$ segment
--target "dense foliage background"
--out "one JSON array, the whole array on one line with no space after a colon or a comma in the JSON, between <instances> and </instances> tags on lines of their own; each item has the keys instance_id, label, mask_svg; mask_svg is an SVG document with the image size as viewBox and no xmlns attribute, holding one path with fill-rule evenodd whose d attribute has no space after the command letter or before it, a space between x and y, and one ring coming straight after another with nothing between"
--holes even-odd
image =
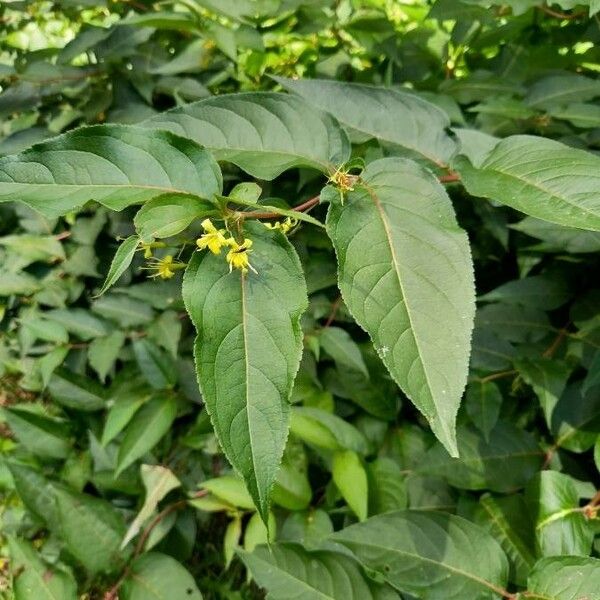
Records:
<instances>
[{"instance_id":1,"label":"dense foliage background","mask_svg":"<svg viewBox=\"0 0 600 600\"><path fill-rule=\"evenodd\" d=\"M310 225L295 226L289 234L305 269L310 303L302 319L304 354L293 392L291 429L269 516L275 553L254 547L267 541L266 530L245 487L221 453L197 387L192 354L194 331L181 299L181 272L166 280L155 278L142 251L106 295L98 294L120 241L134 233L132 207L116 213L92 203L63 217L47 218L20 203L0 204L0 597L27 600L80 598L114 600L262 597L264 587L276 598L489 598L600 599L600 470L600 234L540 220L494 202L464 191L453 172L440 174L471 244L478 300L467 389L458 417L459 458L450 458L425 421L390 378L364 332L355 324L338 293L334 252L325 231ZM59 2L11 0L0 4L0 155L10 155L71 128L98 123L138 123L171 108L230 92L283 89L273 77L333 79L403 89L442 109L463 152L475 164L501 138L517 134L541 135L596 154L600 149L600 3L565 0L547 5L533 1L419 0L187 0L178 2L65 0ZM383 568L370 544L393 544L412 535L435 549L440 563L459 566L494 560L493 539L502 546L510 565L507 588L466 591L445 571L388 557ZM256 181L262 189L261 203L289 208L318 195L327 180L314 169L292 169L271 181L254 179L230 163L223 163L225 189ZM438 514L429 538L417 522L383 523L378 535L357 534L358 548L339 538L359 559L327 536L365 518L407 508ZM171 254L185 262L203 227L194 221L183 233L145 249L159 259ZM361 164L407 151L353 131L353 155ZM428 120L410 123L426 145ZM404 125L392 111L387 117L390 129ZM323 221L325 209L318 205L309 214ZM448 524L447 513L464 518ZM238 193L252 196L252 185Z\"/></svg>"}]
</instances>

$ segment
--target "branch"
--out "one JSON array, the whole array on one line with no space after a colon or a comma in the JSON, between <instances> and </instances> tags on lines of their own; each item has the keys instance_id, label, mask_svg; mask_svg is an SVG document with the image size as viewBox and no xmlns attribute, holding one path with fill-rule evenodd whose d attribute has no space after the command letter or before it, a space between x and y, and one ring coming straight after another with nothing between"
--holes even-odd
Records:
<instances>
[{"instance_id":1,"label":"branch","mask_svg":"<svg viewBox=\"0 0 600 600\"><path fill-rule=\"evenodd\" d=\"M273 212L262 212L256 211L254 212L240 212L239 215L244 219L273 219L282 218L281 214ZM319 203L319 196L316 196L292 208L292 210L299 212L307 212Z\"/></svg>"},{"instance_id":2,"label":"branch","mask_svg":"<svg viewBox=\"0 0 600 600\"><path fill-rule=\"evenodd\" d=\"M242 219L274 219L281 218L281 214L273 212L267 212L252 211L248 212L239 212ZM292 208L292 210L299 212L307 212L318 204L320 196L316 196ZM460 175L455 172L451 172L438 178L441 183L452 183L460 181Z\"/></svg>"}]
</instances>

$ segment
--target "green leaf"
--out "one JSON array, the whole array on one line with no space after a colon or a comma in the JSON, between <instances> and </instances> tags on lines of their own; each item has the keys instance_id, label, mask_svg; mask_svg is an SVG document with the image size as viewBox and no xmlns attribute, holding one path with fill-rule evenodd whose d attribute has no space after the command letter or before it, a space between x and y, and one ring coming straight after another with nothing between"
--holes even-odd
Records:
<instances>
[{"instance_id":1,"label":"green leaf","mask_svg":"<svg viewBox=\"0 0 600 600\"><path fill-rule=\"evenodd\" d=\"M168 130L196 141L212 151L217 160L224 160L234 163L250 174L258 178L270 180L290 168L301 166L313 167L327 173L332 172L350 157L350 145L344 132L330 115L317 110L302 99L279 93L264 92L235 94L211 98L176 108L145 121L142 126Z\"/></svg>"},{"instance_id":2,"label":"green leaf","mask_svg":"<svg viewBox=\"0 0 600 600\"><path fill-rule=\"evenodd\" d=\"M511 492L525 485L541 467L543 460L543 453L533 436L529 433L507 422L499 421L491 432L487 443L480 433L468 428L460 428L457 435L458 439L459 458L450 458L439 443L429 450L418 465L418 471L425 474L445 478L449 484L461 489L480 490L486 489L503 493Z\"/></svg>"},{"instance_id":3,"label":"green leaf","mask_svg":"<svg viewBox=\"0 0 600 600\"><path fill-rule=\"evenodd\" d=\"M406 508L408 502L407 491L402 471L397 463L391 459L386 457L380 457L368 464L367 468L369 485L369 514L373 515L397 510Z\"/></svg>"},{"instance_id":4,"label":"green leaf","mask_svg":"<svg viewBox=\"0 0 600 600\"><path fill-rule=\"evenodd\" d=\"M326 353L338 363L360 372L368 379L369 374L360 350L357 344L345 330L334 326L330 326L322 329L319 333L318 339L321 346Z\"/></svg>"},{"instance_id":5,"label":"green leaf","mask_svg":"<svg viewBox=\"0 0 600 600\"><path fill-rule=\"evenodd\" d=\"M130 265L135 255L139 242L139 238L134 235L127 238L121 243L114 256L105 280L98 294L101 295L107 291L111 287L115 284Z\"/></svg>"},{"instance_id":6,"label":"green leaf","mask_svg":"<svg viewBox=\"0 0 600 600\"><path fill-rule=\"evenodd\" d=\"M28 451L45 458L64 459L69 453L71 445L67 428L64 423L35 413L22 408L14 407L12 408L1 408L0 413L17 439Z\"/></svg>"},{"instance_id":7,"label":"green leaf","mask_svg":"<svg viewBox=\"0 0 600 600\"><path fill-rule=\"evenodd\" d=\"M47 320L39 317L37 318L28 318L21 321L21 326L35 339L40 339L61 344L67 344L69 337L65 327L55 321Z\"/></svg>"},{"instance_id":8,"label":"green leaf","mask_svg":"<svg viewBox=\"0 0 600 600\"><path fill-rule=\"evenodd\" d=\"M119 599L124 600L202 600L202 596L191 574L178 562L172 557L155 552L146 553L139 557L131 564L130 571L119 590Z\"/></svg>"},{"instance_id":9,"label":"green leaf","mask_svg":"<svg viewBox=\"0 0 600 600\"><path fill-rule=\"evenodd\" d=\"M485 440L489 442L489 437L490 433L496 424L498 420L502 403L502 396L498 387L494 382L484 381L475 381L468 384L466 391L466 399L465 404L467 413L473 423L483 435Z\"/></svg>"},{"instance_id":10,"label":"green leaf","mask_svg":"<svg viewBox=\"0 0 600 600\"><path fill-rule=\"evenodd\" d=\"M289 79L274 77L277 82L320 109L331 114L361 141L372 138L403 147L415 155L439 166L446 164L454 152L455 144L444 130L451 125L448 116L439 108L413 93L407 93L397 89L389 89L367 85L315 79Z\"/></svg>"},{"instance_id":11,"label":"green leaf","mask_svg":"<svg viewBox=\"0 0 600 600\"><path fill-rule=\"evenodd\" d=\"M92 341L88 348L88 360L90 365L98 375L101 381L104 382L108 374L114 365L126 339L125 335L121 330L116 330L106 336L97 338Z\"/></svg>"},{"instance_id":12,"label":"green leaf","mask_svg":"<svg viewBox=\"0 0 600 600\"><path fill-rule=\"evenodd\" d=\"M75 130L46 142L40 143L19 154L0 159L0 202L19 200L48 217L60 216L80 207L87 201L94 200L113 210L120 210L132 204L144 202L166 193L184 193L207 199L221 192L222 184L220 171L211 154L193 142L164 131L151 131L136 127L116 125L98 125Z\"/></svg>"},{"instance_id":13,"label":"green leaf","mask_svg":"<svg viewBox=\"0 0 600 600\"><path fill-rule=\"evenodd\" d=\"M177 404L174 398L168 395L158 395L143 406L140 410L136 412L126 429L118 454L116 476L153 448L169 430L177 414Z\"/></svg>"},{"instance_id":14,"label":"green leaf","mask_svg":"<svg viewBox=\"0 0 600 600\"><path fill-rule=\"evenodd\" d=\"M567 364L563 363L558 360L544 357L537 358L521 358L514 361L514 365L525 382L532 387L540 402L547 424L551 423L552 415L555 408L564 391L568 379L572 370Z\"/></svg>"},{"instance_id":15,"label":"green leaf","mask_svg":"<svg viewBox=\"0 0 600 600\"><path fill-rule=\"evenodd\" d=\"M359 456L353 451L347 450L337 452L333 455L332 466L332 476L335 484L344 499L360 521L364 521L367 517L368 511L368 483L366 471L360 460Z\"/></svg>"},{"instance_id":16,"label":"green leaf","mask_svg":"<svg viewBox=\"0 0 600 600\"><path fill-rule=\"evenodd\" d=\"M499 542L509 559L510 565L509 579L519 585L525 585L529 573L535 561L533 528L527 508L522 496L516 494L503 497L495 497L487 494L480 498L479 505L474 516L474 521L479 525L484 528Z\"/></svg>"},{"instance_id":17,"label":"green leaf","mask_svg":"<svg viewBox=\"0 0 600 600\"><path fill-rule=\"evenodd\" d=\"M283 462L279 470L277 480L273 488L272 495L273 503L289 510L304 510L309 506L312 496L312 491L306 473L300 470L296 466Z\"/></svg>"},{"instance_id":18,"label":"green leaf","mask_svg":"<svg viewBox=\"0 0 600 600\"><path fill-rule=\"evenodd\" d=\"M136 360L141 371L148 382L155 389L160 390L172 387L177 382L177 375L172 358L151 341L145 338L133 339L133 349Z\"/></svg>"},{"instance_id":19,"label":"green leaf","mask_svg":"<svg viewBox=\"0 0 600 600\"><path fill-rule=\"evenodd\" d=\"M368 450L368 443L363 434L355 427L336 415L317 408L309 407L292 407L291 432L304 441L319 447L331 450L349 449L361 454L366 454Z\"/></svg>"},{"instance_id":20,"label":"green leaf","mask_svg":"<svg viewBox=\"0 0 600 600\"><path fill-rule=\"evenodd\" d=\"M134 218L135 229L143 242L150 242L155 238L165 238L173 236L179 233L189 226L192 221L209 215L215 212L215 206L208 201L184 195L168 194L154 198L142 206Z\"/></svg>"},{"instance_id":21,"label":"green leaf","mask_svg":"<svg viewBox=\"0 0 600 600\"><path fill-rule=\"evenodd\" d=\"M50 319L62 324L67 330L85 341L98 337L106 335L110 332L110 326L103 320L93 315L87 310L80 308L73 308L69 309L56 309L47 312L45 316Z\"/></svg>"},{"instance_id":22,"label":"green leaf","mask_svg":"<svg viewBox=\"0 0 600 600\"><path fill-rule=\"evenodd\" d=\"M213 495L235 507L246 509L253 509L254 505L253 501L243 480L235 475L223 475L223 476L205 481L200 484L200 488L210 491Z\"/></svg>"},{"instance_id":23,"label":"green leaf","mask_svg":"<svg viewBox=\"0 0 600 600\"><path fill-rule=\"evenodd\" d=\"M289 399L302 352L302 335L299 320L307 305L306 288L299 260L288 240L278 232L271 232L259 223L250 223L245 226L245 233L254 243L250 257L251 263L257 273L249 272L245 275L237 270L231 274L223 257L197 251L194 255L184 277L183 294L186 306L198 333L195 348L196 367L201 390L217 436L230 462L243 477L263 519L267 518L270 491L274 483L287 437L289 413Z\"/></svg>"},{"instance_id":24,"label":"green leaf","mask_svg":"<svg viewBox=\"0 0 600 600\"><path fill-rule=\"evenodd\" d=\"M87 412L91 412L101 410L105 407L105 401L103 389L97 382L85 376L74 373L63 368L55 370L48 384L48 390L55 401L64 406L78 410Z\"/></svg>"},{"instance_id":25,"label":"green leaf","mask_svg":"<svg viewBox=\"0 0 600 600\"><path fill-rule=\"evenodd\" d=\"M442 598L446 600L463 600L467 598L495 599L506 585L508 570L508 562L500 546L487 532L466 520L450 514L416 510L412 511L399 511L373 517L362 523L353 525L333 534L330 539L347 547L365 567L375 571L397 589L421 598Z\"/></svg>"},{"instance_id":26,"label":"green leaf","mask_svg":"<svg viewBox=\"0 0 600 600\"><path fill-rule=\"evenodd\" d=\"M600 588L600 560L596 558L569 556L558 556L554 557L543 558L537 562L529 578L527 587L528 591L526 597L532 600L580 600L593 599Z\"/></svg>"},{"instance_id":27,"label":"green leaf","mask_svg":"<svg viewBox=\"0 0 600 600\"><path fill-rule=\"evenodd\" d=\"M6 464L12 476L17 493L29 511L43 522L48 523L49 527L53 529L57 523L54 490L46 479L40 472L22 464L7 460Z\"/></svg>"},{"instance_id":28,"label":"green leaf","mask_svg":"<svg viewBox=\"0 0 600 600\"><path fill-rule=\"evenodd\" d=\"M47 386L53 373L59 366L63 364L65 359L69 352L69 348L65 346L58 346L39 359L38 364L44 388Z\"/></svg>"},{"instance_id":29,"label":"green leaf","mask_svg":"<svg viewBox=\"0 0 600 600\"><path fill-rule=\"evenodd\" d=\"M271 539L273 538L276 530L276 521L272 512L269 513L268 528L263 522L258 512L255 512L248 521L244 534L244 550L247 552L252 552L258 545L269 544L269 531L271 531Z\"/></svg>"},{"instance_id":30,"label":"green leaf","mask_svg":"<svg viewBox=\"0 0 600 600\"><path fill-rule=\"evenodd\" d=\"M13 588L14 594L14 600L77 600L77 586L75 581L69 573L51 567L43 562L30 543L10 536L8 540L14 584Z\"/></svg>"},{"instance_id":31,"label":"green leaf","mask_svg":"<svg viewBox=\"0 0 600 600\"><path fill-rule=\"evenodd\" d=\"M245 203L256 204L262 193L262 189L256 182L243 182L235 185L229 194L228 198L232 201L241 201Z\"/></svg>"},{"instance_id":32,"label":"green leaf","mask_svg":"<svg viewBox=\"0 0 600 600\"><path fill-rule=\"evenodd\" d=\"M562 225L600 232L600 178L596 175L600 170L600 158L591 153L570 147L555 141L535 136L519 135L505 138L494 148L478 168L473 167L466 158L458 158L454 167L460 173L462 181L470 195L488 198L507 205L531 216Z\"/></svg>"},{"instance_id":33,"label":"green leaf","mask_svg":"<svg viewBox=\"0 0 600 600\"><path fill-rule=\"evenodd\" d=\"M141 465L141 476L146 492L144 503L142 507L130 525L121 544L121 548L126 547L129 542L138 534L143 524L153 513L161 500L171 491L181 485L180 482L170 469L159 465Z\"/></svg>"},{"instance_id":34,"label":"green leaf","mask_svg":"<svg viewBox=\"0 0 600 600\"><path fill-rule=\"evenodd\" d=\"M131 420L139 408L152 397L152 391L145 386L138 386L135 381L132 387L126 386L109 399L111 406L105 421L101 442L104 447L120 433Z\"/></svg>"},{"instance_id":35,"label":"green leaf","mask_svg":"<svg viewBox=\"0 0 600 600\"><path fill-rule=\"evenodd\" d=\"M553 310L561 306L570 298L571 294L565 282L559 278L539 275L511 281L501 285L477 299L483 302L493 302L498 301L507 303L533 307L544 310Z\"/></svg>"},{"instance_id":36,"label":"green leaf","mask_svg":"<svg viewBox=\"0 0 600 600\"><path fill-rule=\"evenodd\" d=\"M541 251L550 252L566 252L570 254L600 252L600 232L584 231L580 229L559 225L530 217L526 217L517 223L509 225L511 228L524 233L539 240L543 240L541 244L537 244L534 248Z\"/></svg>"},{"instance_id":37,"label":"green leaf","mask_svg":"<svg viewBox=\"0 0 600 600\"><path fill-rule=\"evenodd\" d=\"M550 556L563 554L589 556L595 533L579 505L579 499L576 487L573 480L567 475L553 471L542 471L529 484L526 491L526 499L535 523L536 545L541 556Z\"/></svg>"},{"instance_id":38,"label":"green leaf","mask_svg":"<svg viewBox=\"0 0 600 600\"><path fill-rule=\"evenodd\" d=\"M102 297L95 299L91 307L92 311L118 324L123 328L129 328L144 325L151 321L154 315L153 311L150 305L120 294L109 294Z\"/></svg>"},{"instance_id":39,"label":"green leaf","mask_svg":"<svg viewBox=\"0 0 600 600\"><path fill-rule=\"evenodd\" d=\"M89 573L94 574L105 572L114 572L121 567L126 556L120 549L120 544L125 532L125 525L119 512L109 502L84 494L76 494L57 487L55 493L61 529L61 535L69 552Z\"/></svg>"},{"instance_id":40,"label":"green leaf","mask_svg":"<svg viewBox=\"0 0 600 600\"><path fill-rule=\"evenodd\" d=\"M308 551L296 544L273 544L268 548L260 545L251 553L241 550L237 551L257 583L268 591L268 598L275 600L288 600L293 597L307 600L398 600L398 595L388 588L367 578L353 559L345 555L329 551Z\"/></svg>"},{"instance_id":41,"label":"green leaf","mask_svg":"<svg viewBox=\"0 0 600 600\"><path fill-rule=\"evenodd\" d=\"M579 74L564 72L566 73L548 75L535 82L530 88L526 98L527 105L538 108L548 108L567 104L570 102L583 102L594 98L600 95L600 81Z\"/></svg>"},{"instance_id":42,"label":"green leaf","mask_svg":"<svg viewBox=\"0 0 600 600\"><path fill-rule=\"evenodd\" d=\"M550 428L555 440L555 448L562 448L579 453L584 452L592 448L600 432L600 388L596 386L583 394L581 381L568 386L551 413L550 422Z\"/></svg>"},{"instance_id":43,"label":"green leaf","mask_svg":"<svg viewBox=\"0 0 600 600\"><path fill-rule=\"evenodd\" d=\"M225 568L228 569L235 555L235 552L239 545L242 533L241 514L236 513L228 524L223 537L223 551L225 562Z\"/></svg>"},{"instance_id":44,"label":"green leaf","mask_svg":"<svg viewBox=\"0 0 600 600\"><path fill-rule=\"evenodd\" d=\"M474 298L473 270L467 236L457 225L451 203L445 191L432 175L414 163L403 159L389 158L370 163L343 205L331 204L327 219L327 229L335 247L339 265L339 284L346 304L358 323L370 334L379 355L397 383L428 420L434 432L451 454L456 455L455 418L465 386L470 350L470 340L475 309Z\"/></svg>"}]
</instances>

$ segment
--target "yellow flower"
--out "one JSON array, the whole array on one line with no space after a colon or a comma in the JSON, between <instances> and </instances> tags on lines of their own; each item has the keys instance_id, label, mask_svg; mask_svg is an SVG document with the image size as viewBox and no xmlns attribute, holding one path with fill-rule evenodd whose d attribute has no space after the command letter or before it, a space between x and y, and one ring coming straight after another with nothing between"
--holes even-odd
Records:
<instances>
[{"instance_id":1,"label":"yellow flower","mask_svg":"<svg viewBox=\"0 0 600 600\"><path fill-rule=\"evenodd\" d=\"M274 223L263 223L268 228L274 230L281 230L283 234L287 234L292 228L296 226L298 222L296 218L288 217L282 222L278 221Z\"/></svg>"},{"instance_id":2,"label":"yellow flower","mask_svg":"<svg viewBox=\"0 0 600 600\"><path fill-rule=\"evenodd\" d=\"M233 239L229 239L228 243L231 247L226 257L230 267L230 273L233 268L240 269L244 275L247 273L249 269L256 273L258 272L250 265L248 254L252 251L251 247L253 243L251 239L244 239L243 244L239 244Z\"/></svg>"},{"instance_id":3,"label":"yellow flower","mask_svg":"<svg viewBox=\"0 0 600 600\"><path fill-rule=\"evenodd\" d=\"M221 248L227 245L228 242L224 235L225 231L222 229L217 229L213 224L210 219L205 219L201 224L205 232L196 242L198 248L202 250L207 248L215 255L220 254Z\"/></svg>"},{"instance_id":4,"label":"yellow flower","mask_svg":"<svg viewBox=\"0 0 600 600\"><path fill-rule=\"evenodd\" d=\"M154 241L146 243L141 241L138 250L142 250L145 259L149 259L153 257L153 250L159 248L165 248L166 244L163 242L157 242Z\"/></svg>"},{"instance_id":5,"label":"yellow flower","mask_svg":"<svg viewBox=\"0 0 600 600\"><path fill-rule=\"evenodd\" d=\"M153 254L152 249L152 245L149 243L141 243L140 245L140 249L143 250L145 260L146 259L152 258Z\"/></svg>"},{"instance_id":6,"label":"yellow flower","mask_svg":"<svg viewBox=\"0 0 600 600\"><path fill-rule=\"evenodd\" d=\"M149 266L143 268L155 271L150 277L154 278L159 277L162 279L169 279L173 277L176 271L185 268L185 264L174 259L172 255L168 255L161 259L154 258L149 262Z\"/></svg>"}]
</instances>

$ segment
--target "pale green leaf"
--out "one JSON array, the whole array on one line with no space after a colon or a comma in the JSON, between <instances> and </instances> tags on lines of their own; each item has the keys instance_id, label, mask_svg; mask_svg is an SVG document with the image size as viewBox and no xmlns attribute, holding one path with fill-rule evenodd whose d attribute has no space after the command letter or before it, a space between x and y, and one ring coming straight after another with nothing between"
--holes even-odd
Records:
<instances>
[{"instance_id":1,"label":"pale green leaf","mask_svg":"<svg viewBox=\"0 0 600 600\"><path fill-rule=\"evenodd\" d=\"M327 219L327 228L336 250L339 266L339 284L346 304L359 324L370 334L379 355L397 383L427 418L434 432L452 454L456 454L455 419L466 382L475 305L472 262L466 234L458 227L451 203L445 191L432 175L414 163L403 159L390 158L371 162L344 203L331 205Z\"/></svg>"},{"instance_id":2,"label":"pale green leaf","mask_svg":"<svg viewBox=\"0 0 600 600\"><path fill-rule=\"evenodd\" d=\"M144 503L142 507L130 525L124 538L121 544L121 548L126 547L129 542L139 533L140 529L144 523L152 514L155 510L159 502L171 491L181 485L180 482L170 469L159 465L141 465L141 476L146 492Z\"/></svg>"},{"instance_id":3,"label":"pale green leaf","mask_svg":"<svg viewBox=\"0 0 600 600\"><path fill-rule=\"evenodd\" d=\"M397 589L420 598L435 600L496 599L506 585L508 573L508 561L500 546L487 532L466 520L450 514L430 511L399 511L373 517L364 522L346 528L332 535L330 539L349 548L363 565L375 571Z\"/></svg>"},{"instance_id":4,"label":"pale green leaf","mask_svg":"<svg viewBox=\"0 0 600 600\"><path fill-rule=\"evenodd\" d=\"M284 462L281 466L278 475L277 480L273 488L272 497L273 502L278 505L289 510L304 510L309 506L312 495L311 487L305 472L302 471L294 465Z\"/></svg>"},{"instance_id":5,"label":"pale green leaf","mask_svg":"<svg viewBox=\"0 0 600 600\"><path fill-rule=\"evenodd\" d=\"M270 540L274 539L276 530L276 521L272 512L269 512L268 521L268 529L262 520L259 513L255 512L251 517L248 522L245 529L243 547L246 552L251 552L259 545L268 544Z\"/></svg>"},{"instance_id":6,"label":"pale green leaf","mask_svg":"<svg viewBox=\"0 0 600 600\"><path fill-rule=\"evenodd\" d=\"M183 193L208 199L221 192L222 183L220 171L211 154L193 142L164 131L151 131L138 127L114 125L98 125L75 130L35 146L17 155L0 158L0 202L19 200L49 217L60 216L80 207L88 201L94 200L113 210L120 210L132 204L144 202L166 193Z\"/></svg>"},{"instance_id":7,"label":"pale green leaf","mask_svg":"<svg viewBox=\"0 0 600 600\"><path fill-rule=\"evenodd\" d=\"M245 235L254 241L250 261L255 271L244 274L237 270L230 273L224 257L196 251L184 276L183 294L187 309L198 332L195 349L196 368L203 397L219 440L230 462L243 477L264 520L267 515L270 491L274 482L287 437L289 414L289 398L302 351L302 335L299 320L307 305L306 288L298 257L287 239L278 232L268 231L260 222L245 225Z\"/></svg>"},{"instance_id":8,"label":"pale green leaf","mask_svg":"<svg viewBox=\"0 0 600 600\"><path fill-rule=\"evenodd\" d=\"M292 410L291 423L291 432L304 441L319 447L331 450L349 449L361 454L367 454L368 444L363 434L355 427L336 415L320 409L311 407L300 407L294 406Z\"/></svg>"},{"instance_id":9,"label":"pale green leaf","mask_svg":"<svg viewBox=\"0 0 600 600\"><path fill-rule=\"evenodd\" d=\"M531 216L562 225L600 232L600 157L586 151L570 147L556 141L534 136L519 135L505 138L494 148L477 169L466 158L458 158L454 167L460 173L462 181L470 195L491 199L507 205Z\"/></svg>"},{"instance_id":10,"label":"pale green leaf","mask_svg":"<svg viewBox=\"0 0 600 600\"><path fill-rule=\"evenodd\" d=\"M212 151L217 159L232 162L254 176L263 179L272 179L287 169L299 166L313 167L325 172L332 172L349 158L350 147L346 135L333 118L299 98L279 93L264 92L235 94L206 99L165 112L144 122L142 126L171 131L196 141Z\"/></svg>"},{"instance_id":11,"label":"pale green leaf","mask_svg":"<svg viewBox=\"0 0 600 600\"><path fill-rule=\"evenodd\" d=\"M366 471L357 454L349 450L336 452L333 456L332 465L332 473L333 481L348 505L361 522L367 518L368 508L368 483Z\"/></svg>"},{"instance_id":12,"label":"pale green leaf","mask_svg":"<svg viewBox=\"0 0 600 600\"><path fill-rule=\"evenodd\" d=\"M201 488L209 491L215 496L233 506L245 509L250 509L254 508L254 504L252 498L248 492L247 488L242 479L234 475L223 475L223 476L205 481L200 484Z\"/></svg>"}]
</instances>

